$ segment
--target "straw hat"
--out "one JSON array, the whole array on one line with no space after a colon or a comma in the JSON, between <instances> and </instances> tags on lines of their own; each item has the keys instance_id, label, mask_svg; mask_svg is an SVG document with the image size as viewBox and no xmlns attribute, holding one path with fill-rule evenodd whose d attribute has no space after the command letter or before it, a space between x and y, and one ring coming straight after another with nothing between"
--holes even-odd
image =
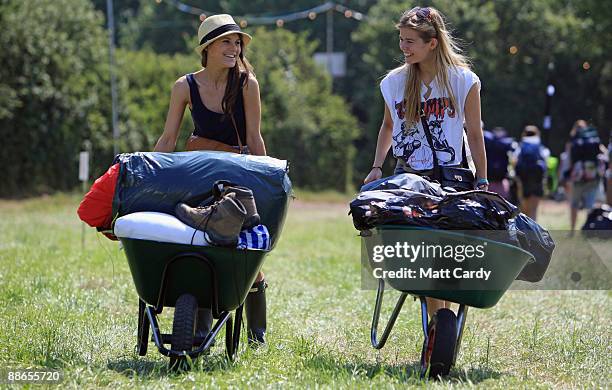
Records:
<instances>
[{"instance_id":1,"label":"straw hat","mask_svg":"<svg viewBox=\"0 0 612 390\"><path fill-rule=\"evenodd\" d=\"M198 34L198 39L199 45L195 49L200 55L206 47L219 38L232 34L239 34L242 36L243 46L246 47L252 39L250 35L243 32L230 15L226 14L218 14L206 18L199 27Z\"/></svg>"}]
</instances>

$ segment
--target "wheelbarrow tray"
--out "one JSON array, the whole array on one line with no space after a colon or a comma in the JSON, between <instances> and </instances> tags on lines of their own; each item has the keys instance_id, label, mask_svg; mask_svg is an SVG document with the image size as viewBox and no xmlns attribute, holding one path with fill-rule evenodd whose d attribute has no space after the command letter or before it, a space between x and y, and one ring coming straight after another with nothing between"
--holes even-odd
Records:
<instances>
[{"instance_id":1,"label":"wheelbarrow tray","mask_svg":"<svg viewBox=\"0 0 612 390\"><path fill-rule=\"evenodd\" d=\"M453 242L478 243L486 243L485 255L480 262L467 260L454 265L460 265L463 270L474 271L483 264L487 265L488 269L492 271L489 282L484 281L476 288L473 280L468 283L460 279L430 279L420 280L418 289L412 288L409 281L389 278L384 278L385 282L395 289L416 296L425 296L444 300L479 308L489 308L495 305L500 299L526 264L533 260L533 255L523 249L504 243L480 237L471 237L463 232L443 230L435 230L436 236ZM410 237L415 239L417 243L431 239L432 229L400 225L382 225L373 230L374 237L379 236L376 240L384 245L395 245L398 231L410 231ZM390 270L396 270L401 266L400 262L385 262L383 268ZM372 266L372 260L368 263Z\"/></svg>"},{"instance_id":2,"label":"wheelbarrow tray","mask_svg":"<svg viewBox=\"0 0 612 390\"><path fill-rule=\"evenodd\" d=\"M157 307L174 307L177 299L182 294L189 293L196 297L199 307L212 307L215 293L218 306L212 312L231 311L239 307L244 301L262 265L267 252L262 250L228 248L208 246L196 246L183 244L159 242L139 239L121 238L136 289L141 300L150 305Z\"/></svg>"}]
</instances>

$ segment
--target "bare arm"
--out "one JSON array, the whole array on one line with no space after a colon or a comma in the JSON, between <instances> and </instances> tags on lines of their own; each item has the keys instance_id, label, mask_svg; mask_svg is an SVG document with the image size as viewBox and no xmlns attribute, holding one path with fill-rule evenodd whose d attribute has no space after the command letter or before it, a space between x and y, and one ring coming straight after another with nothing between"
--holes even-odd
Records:
<instances>
[{"instance_id":1,"label":"bare arm","mask_svg":"<svg viewBox=\"0 0 612 390\"><path fill-rule=\"evenodd\" d=\"M392 140L393 122L387 105L385 103L384 117L379 131L373 167L382 167L388 153ZM377 168L372 168L370 172L363 182L366 184L382 177L382 170Z\"/></svg>"},{"instance_id":2,"label":"bare arm","mask_svg":"<svg viewBox=\"0 0 612 390\"><path fill-rule=\"evenodd\" d=\"M265 144L260 132L261 118L261 105L258 81L252 75L247 82L247 86L243 90L246 124L246 139L250 152L255 155L266 155L266 151Z\"/></svg>"},{"instance_id":3,"label":"bare arm","mask_svg":"<svg viewBox=\"0 0 612 390\"><path fill-rule=\"evenodd\" d=\"M473 85L468 93L465 104L465 118L467 133L467 139L476 169L476 179L487 178L487 172L486 155L484 143L483 131L481 127L481 110L480 97L478 85Z\"/></svg>"},{"instance_id":4,"label":"bare arm","mask_svg":"<svg viewBox=\"0 0 612 390\"><path fill-rule=\"evenodd\" d=\"M169 107L163 133L158 140L153 151L160 152L172 152L175 150L176 144L179 134L180 127L186 105L189 103L189 89L186 78L184 76L176 81L172 89Z\"/></svg>"},{"instance_id":5,"label":"bare arm","mask_svg":"<svg viewBox=\"0 0 612 390\"><path fill-rule=\"evenodd\" d=\"M600 144L599 148L600 152L601 153L605 155L606 154L608 154L608 149L604 144Z\"/></svg>"}]
</instances>

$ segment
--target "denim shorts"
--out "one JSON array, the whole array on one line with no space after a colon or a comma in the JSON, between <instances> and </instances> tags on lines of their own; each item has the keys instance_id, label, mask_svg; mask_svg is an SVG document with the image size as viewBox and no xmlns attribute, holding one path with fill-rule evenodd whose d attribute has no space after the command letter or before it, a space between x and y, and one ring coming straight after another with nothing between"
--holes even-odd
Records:
<instances>
[{"instance_id":1,"label":"denim shorts","mask_svg":"<svg viewBox=\"0 0 612 390\"><path fill-rule=\"evenodd\" d=\"M433 169L425 170L418 171L413 169L402 160L401 159L397 159L396 167L395 167L394 171L394 175L405 173L409 173L416 174L420 176L425 176L432 177L433 175Z\"/></svg>"}]
</instances>

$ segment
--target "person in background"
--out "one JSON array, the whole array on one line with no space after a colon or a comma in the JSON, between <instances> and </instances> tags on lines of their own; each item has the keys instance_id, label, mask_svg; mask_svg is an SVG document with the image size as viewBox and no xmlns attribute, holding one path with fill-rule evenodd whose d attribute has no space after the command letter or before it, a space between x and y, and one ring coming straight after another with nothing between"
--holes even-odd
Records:
<instances>
[{"instance_id":1,"label":"person in background","mask_svg":"<svg viewBox=\"0 0 612 390\"><path fill-rule=\"evenodd\" d=\"M534 220L537 220L537 211L540 200L544 194L544 190L547 171L548 170L546 161L550 155L550 150L543 145L541 141L539 129L533 125L529 125L524 128L519 146L516 151L513 158L515 165L515 170L519 183L520 208L522 212Z\"/></svg>"},{"instance_id":2,"label":"person in background","mask_svg":"<svg viewBox=\"0 0 612 390\"><path fill-rule=\"evenodd\" d=\"M568 181L569 176L570 166L569 153L565 150L560 153L559 159L559 163L557 175L558 179L558 192L561 196L560 195L560 200L566 200L570 192L569 179Z\"/></svg>"},{"instance_id":3,"label":"person in background","mask_svg":"<svg viewBox=\"0 0 612 390\"><path fill-rule=\"evenodd\" d=\"M484 137L487 159L487 174L490 182L489 187L489 191L497 193L503 197L509 199L510 184L508 179L510 158L512 154L517 147L517 143L512 138L507 135L507 131L502 127L496 127L490 131L484 130Z\"/></svg>"},{"instance_id":4,"label":"person in background","mask_svg":"<svg viewBox=\"0 0 612 390\"><path fill-rule=\"evenodd\" d=\"M605 147L601 142L597 130L582 119L576 121L570 132L570 138L566 145L566 152L568 156L570 164L567 180L569 184L570 192L570 236L575 230L578 212L581 209L591 210L594 206L600 192L601 185L604 174L604 162L607 152Z\"/></svg>"},{"instance_id":5,"label":"person in background","mask_svg":"<svg viewBox=\"0 0 612 390\"><path fill-rule=\"evenodd\" d=\"M559 158L552 155L551 154L547 160L547 189L548 195L550 199L557 199L558 196L559 184L558 174L560 161Z\"/></svg>"}]
</instances>

